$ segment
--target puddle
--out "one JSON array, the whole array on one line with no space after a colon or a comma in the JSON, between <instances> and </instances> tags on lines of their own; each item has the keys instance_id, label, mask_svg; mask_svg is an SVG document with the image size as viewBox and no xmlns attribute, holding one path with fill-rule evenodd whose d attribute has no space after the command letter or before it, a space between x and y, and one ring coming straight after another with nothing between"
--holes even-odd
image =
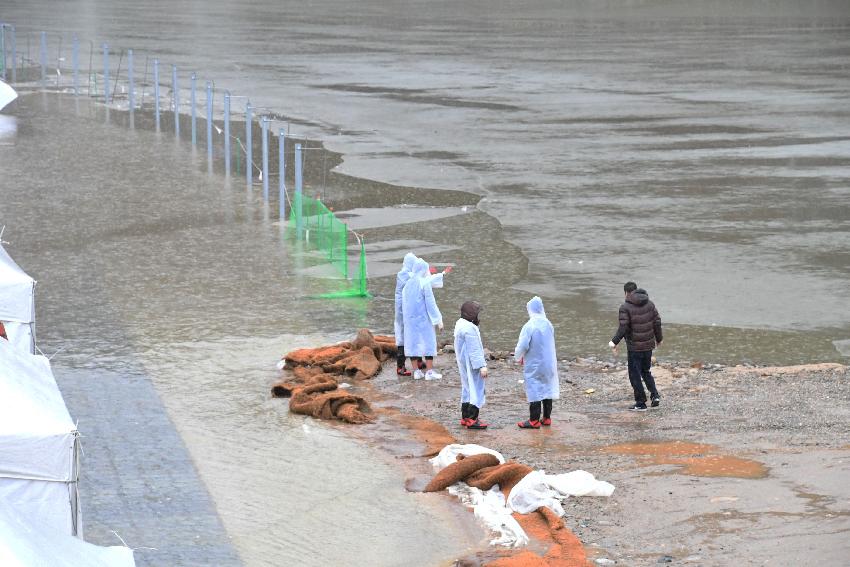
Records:
<instances>
[{"instance_id":1,"label":"puddle","mask_svg":"<svg viewBox=\"0 0 850 567\"><path fill-rule=\"evenodd\" d=\"M643 465L675 465L680 468L674 472L693 476L710 477L728 477L752 479L766 478L768 474L768 468L758 461L722 454L716 446L678 441L620 443L604 448L602 452L639 457Z\"/></svg>"}]
</instances>

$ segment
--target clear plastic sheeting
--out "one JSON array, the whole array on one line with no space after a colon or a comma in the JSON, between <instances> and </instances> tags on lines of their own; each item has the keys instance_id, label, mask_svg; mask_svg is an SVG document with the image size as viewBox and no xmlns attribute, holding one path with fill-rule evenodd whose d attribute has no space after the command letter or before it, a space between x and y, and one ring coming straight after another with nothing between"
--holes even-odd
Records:
<instances>
[{"instance_id":1,"label":"clear plastic sheeting","mask_svg":"<svg viewBox=\"0 0 850 567\"><path fill-rule=\"evenodd\" d=\"M527 545L529 538L523 529L512 515L512 511L506 507L504 496L497 485L486 491L472 487L461 481L448 488L449 493L459 498L463 504L473 508L474 515L491 531L500 535L491 540L489 544L507 547L521 547Z\"/></svg>"},{"instance_id":2,"label":"clear plastic sheeting","mask_svg":"<svg viewBox=\"0 0 850 567\"><path fill-rule=\"evenodd\" d=\"M499 536L491 540L490 544L510 547L520 547L528 544L528 537L511 513L529 514L541 507L548 507L561 517L566 514L560 501L571 496L592 496L609 497L616 488L608 482L597 480L591 473L581 470L571 472L553 475L540 471L533 471L524 476L510 491L507 500L497 484L485 492L459 481L448 488L449 493L455 495L466 505L472 507L476 517ZM452 444L446 446L429 462L439 471L456 462L458 455L471 456L484 453L496 456L501 464L505 463L504 457L496 451L477 444Z\"/></svg>"},{"instance_id":3,"label":"clear plastic sheeting","mask_svg":"<svg viewBox=\"0 0 850 567\"><path fill-rule=\"evenodd\" d=\"M560 501L570 496L610 496L614 490L614 486L608 482L596 480L592 474L582 470L572 471L573 472L554 475L549 475L541 471L534 471L525 476L511 491L507 501L507 506L518 513L530 513L542 506L547 506L561 516L565 514Z\"/></svg>"},{"instance_id":4,"label":"clear plastic sheeting","mask_svg":"<svg viewBox=\"0 0 850 567\"><path fill-rule=\"evenodd\" d=\"M9 567L135 567L132 549L121 546L100 547L53 529L40 523L29 520L22 515L16 513L14 504L0 497L0 566Z\"/></svg>"},{"instance_id":5,"label":"clear plastic sheeting","mask_svg":"<svg viewBox=\"0 0 850 567\"><path fill-rule=\"evenodd\" d=\"M461 454L468 456L485 453L495 455L501 464L505 463L504 457L496 451L476 444L451 444L444 447L436 456L428 461L439 471L451 464L457 461L457 456Z\"/></svg>"}]
</instances>

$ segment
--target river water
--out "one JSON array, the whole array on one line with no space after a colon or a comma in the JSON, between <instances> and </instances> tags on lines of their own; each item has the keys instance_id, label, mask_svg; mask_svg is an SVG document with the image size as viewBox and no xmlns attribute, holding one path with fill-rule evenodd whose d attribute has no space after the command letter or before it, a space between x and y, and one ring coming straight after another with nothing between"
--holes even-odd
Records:
<instances>
[{"instance_id":1,"label":"river water","mask_svg":"<svg viewBox=\"0 0 850 567\"><path fill-rule=\"evenodd\" d=\"M766 2L743 8L730 1L675 6L651 2L357 2L168 2L3 0L0 18L18 25L18 51L37 59L37 31L50 31L50 53L68 58L71 32L81 37L83 67L89 66L89 42L134 49L139 71L153 55L180 68L184 85L188 70L285 117L292 134L317 139L345 156L339 172L400 185L471 192L484 197L477 207L499 223L472 214L451 224L435 214L413 244L422 254L459 265L439 299L450 322L452 305L472 296L485 302L484 334L495 346L511 348L530 294L542 294L558 331L561 354L604 354L625 280L633 279L650 291L668 326L667 357L774 363L847 359L850 322L845 290L850 271L850 7L844 2ZM25 268L43 267L39 292L40 339L50 348L71 343L64 364L116 367L130 354L148 368L247 562L262 564L264 546L251 531L258 511L239 501L233 485L248 477L259 479L256 497L299 463L274 459L283 446L295 456L315 450L346 453L346 460L323 462L323 480L293 489L278 501L308 502L308 495L367 454L318 424L312 434L265 396L271 360L290 347L343 338L359 324L390 331L392 278L373 278L374 301L347 301L330 308L296 300L310 293L270 211L244 192L197 174L204 166L199 156L150 134L115 128L103 114L69 104L31 98L19 119L12 162L3 163L2 220L10 234L38 236L30 247L17 237L10 249ZM377 492L395 490L397 477L377 464L375 473ZM379 504L352 539L372 532L383 509ZM372 232L389 242L404 243L405 229ZM262 521L278 527L286 518L262 506ZM382 557L396 553L391 535L374 546ZM62 317L70 309L86 312L96 324ZM399 244L384 249L387 264L401 259ZM53 143L48 139L59 122L71 130ZM421 538L421 553L445 534ZM398 529L424 532L422 518ZM47 170L69 181L58 191ZM215 449L221 440L231 443L227 458ZM72 290L93 284L92 295ZM70 139L97 140L76 147ZM365 498L350 488L352 503ZM239 379L217 381L220 372Z\"/></svg>"},{"instance_id":2,"label":"river water","mask_svg":"<svg viewBox=\"0 0 850 567\"><path fill-rule=\"evenodd\" d=\"M480 208L500 220L506 238L529 259L528 274L520 274L510 285L558 302L550 316L567 326L578 313L592 315L585 328L594 340L571 346L585 352L610 333L622 282L633 279L650 291L667 323L684 326L677 353L696 358L761 361L791 351L788 361L841 357L832 342L850 340L850 310L844 308L844 283L850 273L850 136L849 92L850 6L840 1L810 4L776 1L742 7L734 2L695 3L673 7L647 2L462 2L348 3L250 2L6 2L2 17L19 25L19 53L28 40L35 60L38 29L50 31L50 51L69 57L70 33L83 37L81 59L97 68L100 56L88 47L109 40L113 54L133 47L139 71L155 55L163 61L163 83L173 62L185 76L189 70L286 117L291 133L323 140L329 148L343 153L345 161L337 170L366 178L420 187L461 189L484 196ZM736 348L748 335L737 330L775 331L777 335Z\"/></svg>"}]
</instances>

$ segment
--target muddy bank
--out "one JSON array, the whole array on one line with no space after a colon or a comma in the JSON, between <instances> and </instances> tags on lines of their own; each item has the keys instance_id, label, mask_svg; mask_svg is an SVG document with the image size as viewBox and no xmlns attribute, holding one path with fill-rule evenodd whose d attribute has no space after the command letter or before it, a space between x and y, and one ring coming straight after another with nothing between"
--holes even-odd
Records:
<instances>
[{"instance_id":1,"label":"muddy bank","mask_svg":"<svg viewBox=\"0 0 850 567\"><path fill-rule=\"evenodd\" d=\"M583 359L561 362L562 399L555 403L553 427L534 431L517 429L515 422L528 417L520 371L508 361L492 361L486 404L481 416L492 424L488 431L471 431L459 426L459 382L452 355L441 355L436 362L444 374L443 380L430 382L399 379L389 366L367 386L377 394L376 407L433 420L462 443L478 443L501 451L505 457L554 474L582 468L618 487L611 499L572 498L565 501L566 525L583 543L590 559L598 564L643 565L670 562L699 565L838 564L846 557L850 524L850 490L843 481L850 472L850 392L848 368L836 364L789 368L728 367L719 365L663 364L654 371L662 398L661 406L644 413L629 412L631 393L624 365ZM477 559L493 559L492 550L484 550ZM393 443L372 438L373 443L385 447ZM398 457L411 462L414 451ZM381 418L373 431L381 431Z\"/></svg>"}]
</instances>

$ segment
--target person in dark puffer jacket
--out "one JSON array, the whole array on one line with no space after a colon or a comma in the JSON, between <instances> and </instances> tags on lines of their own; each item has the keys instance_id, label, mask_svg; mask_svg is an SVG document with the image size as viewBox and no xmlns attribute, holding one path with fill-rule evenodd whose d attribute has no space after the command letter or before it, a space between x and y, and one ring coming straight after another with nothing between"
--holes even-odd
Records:
<instances>
[{"instance_id":1,"label":"person in dark puffer jacket","mask_svg":"<svg viewBox=\"0 0 850 567\"><path fill-rule=\"evenodd\" d=\"M625 301L619 308L619 328L609 344L616 356L619 342L625 337L627 345L629 379L634 391L635 404L628 409L635 411L645 411L647 399L643 384L649 389L652 408L660 405L660 396L650 370L653 349L661 345L663 339L662 332L661 318L655 306L644 289L639 289L634 282L628 282L624 285Z\"/></svg>"}]
</instances>

